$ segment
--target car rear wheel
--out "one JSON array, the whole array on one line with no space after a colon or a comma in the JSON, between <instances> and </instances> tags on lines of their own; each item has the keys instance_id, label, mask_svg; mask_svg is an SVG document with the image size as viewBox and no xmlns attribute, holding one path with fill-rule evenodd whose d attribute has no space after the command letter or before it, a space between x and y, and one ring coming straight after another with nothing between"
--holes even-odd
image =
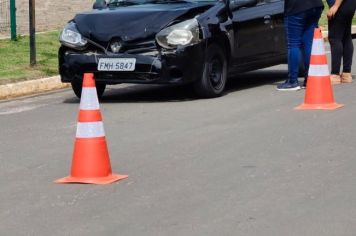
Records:
<instances>
[{"instance_id":1,"label":"car rear wheel","mask_svg":"<svg viewBox=\"0 0 356 236\"><path fill-rule=\"evenodd\" d=\"M198 95L205 98L209 98L221 96L224 90L227 78L227 62L226 57L222 49L218 46L214 44L208 47L206 56L205 60L203 73L201 79L197 81L194 85L195 90Z\"/></svg>"},{"instance_id":2,"label":"car rear wheel","mask_svg":"<svg viewBox=\"0 0 356 236\"><path fill-rule=\"evenodd\" d=\"M81 97L82 87L82 83L80 82L71 82L72 88L73 91L75 95L79 98ZM106 86L106 84L100 83L96 83L96 87L97 93L99 99L101 98L105 90Z\"/></svg>"}]
</instances>

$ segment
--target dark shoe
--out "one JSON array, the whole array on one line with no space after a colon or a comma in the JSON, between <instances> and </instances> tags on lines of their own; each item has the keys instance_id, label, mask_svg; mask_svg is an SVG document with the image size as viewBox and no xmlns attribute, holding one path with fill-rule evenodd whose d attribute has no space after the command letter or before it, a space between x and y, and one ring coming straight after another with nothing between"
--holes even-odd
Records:
<instances>
[{"instance_id":1,"label":"dark shoe","mask_svg":"<svg viewBox=\"0 0 356 236\"><path fill-rule=\"evenodd\" d=\"M301 86L302 89L306 89L307 82L306 78Z\"/></svg>"},{"instance_id":2,"label":"dark shoe","mask_svg":"<svg viewBox=\"0 0 356 236\"><path fill-rule=\"evenodd\" d=\"M301 88L298 81L293 83L291 83L287 81L288 82L285 82L277 86L277 90L280 91L296 91L301 89Z\"/></svg>"}]
</instances>

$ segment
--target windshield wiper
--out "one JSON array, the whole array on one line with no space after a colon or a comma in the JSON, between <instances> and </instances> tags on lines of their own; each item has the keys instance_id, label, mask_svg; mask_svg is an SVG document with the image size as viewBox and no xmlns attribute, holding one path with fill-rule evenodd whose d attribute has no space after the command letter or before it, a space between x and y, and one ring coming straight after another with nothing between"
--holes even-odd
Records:
<instances>
[{"instance_id":1,"label":"windshield wiper","mask_svg":"<svg viewBox=\"0 0 356 236\"><path fill-rule=\"evenodd\" d=\"M107 4L108 7L112 7L125 6L130 6L140 4L136 1L124 0L114 0L116 1L112 1Z\"/></svg>"},{"instance_id":2,"label":"windshield wiper","mask_svg":"<svg viewBox=\"0 0 356 236\"><path fill-rule=\"evenodd\" d=\"M187 0L149 0L151 1L147 1L147 3L151 3L155 4L155 3L159 4L164 3L194 3L193 1Z\"/></svg>"}]
</instances>

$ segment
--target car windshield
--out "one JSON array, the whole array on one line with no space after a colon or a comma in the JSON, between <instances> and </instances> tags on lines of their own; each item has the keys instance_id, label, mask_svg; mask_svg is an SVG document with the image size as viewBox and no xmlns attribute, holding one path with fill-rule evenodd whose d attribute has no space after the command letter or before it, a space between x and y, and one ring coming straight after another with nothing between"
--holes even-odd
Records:
<instances>
[{"instance_id":1,"label":"car windshield","mask_svg":"<svg viewBox=\"0 0 356 236\"><path fill-rule=\"evenodd\" d=\"M152 4L179 3L190 3L209 2L215 2L219 0L111 0L108 2L108 6L110 7L125 6L135 5L148 4Z\"/></svg>"}]
</instances>

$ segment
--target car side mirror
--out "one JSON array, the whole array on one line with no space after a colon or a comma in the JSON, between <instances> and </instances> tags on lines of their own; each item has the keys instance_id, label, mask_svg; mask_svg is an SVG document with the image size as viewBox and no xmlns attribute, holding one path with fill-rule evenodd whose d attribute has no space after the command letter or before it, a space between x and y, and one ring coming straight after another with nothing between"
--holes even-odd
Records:
<instances>
[{"instance_id":1,"label":"car side mirror","mask_svg":"<svg viewBox=\"0 0 356 236\"><path fill-rule=\"evenodd\" d=\"M229 9L232 11L234 11L240 8L244 7L248 7L255 6L257 4L257 0L230 0L229 3Z\"/></svg>"},{"instance_id":2,"label":"car side mirror","mask_svg":"<svg viewBox=\"0 0 356 236\"><path fill-rule=\"evenodd\" d=\"M96 1L93 5L93 9L101 9L106 8L107 4L106 6L106 1L104 0L96 0Z\"/></svg>"}]
</instances>

